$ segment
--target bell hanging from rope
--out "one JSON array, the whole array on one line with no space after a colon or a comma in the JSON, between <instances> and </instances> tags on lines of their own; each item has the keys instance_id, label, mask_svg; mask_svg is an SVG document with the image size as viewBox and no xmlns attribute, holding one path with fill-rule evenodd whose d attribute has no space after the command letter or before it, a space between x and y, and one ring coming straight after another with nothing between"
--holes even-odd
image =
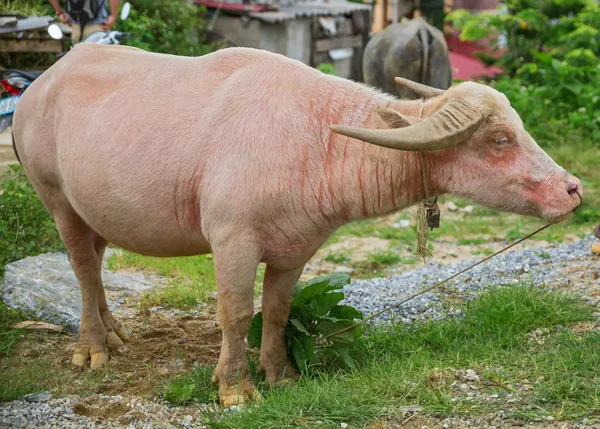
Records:
<instances>
[{"instance_id":1,"label":"bell hanging from rope","mask_svg":"<svg viewBox=\"0 0 600 429\"><path fill-rule=\"evenodd\" d=\"M440 227L440 222L441 212L436 200L432 202L425 202L426 212L426 218L427 226L432 229Z\"/></svg>"}]
</instances>

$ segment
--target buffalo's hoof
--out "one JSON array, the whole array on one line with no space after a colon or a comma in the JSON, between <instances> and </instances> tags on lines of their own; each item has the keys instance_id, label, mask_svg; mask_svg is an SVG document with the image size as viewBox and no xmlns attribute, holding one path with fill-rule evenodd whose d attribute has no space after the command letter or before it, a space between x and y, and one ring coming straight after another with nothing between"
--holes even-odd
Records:
<instances>
[{"instance_id":1,"label":"buffalo's hoof","mask_svg":"<svg viewBox=\"0 0 600 429\"><path fill-rule=\"evenodd\" d=\"M98 345L94 344L92 345L79 345L75 351L72 360L72 364L79 367L85 366L89 358L90 361L90 367L93 369L99 368L108 363L109 357L107 349L105 345Z\"/></svg>"}]
</instances>

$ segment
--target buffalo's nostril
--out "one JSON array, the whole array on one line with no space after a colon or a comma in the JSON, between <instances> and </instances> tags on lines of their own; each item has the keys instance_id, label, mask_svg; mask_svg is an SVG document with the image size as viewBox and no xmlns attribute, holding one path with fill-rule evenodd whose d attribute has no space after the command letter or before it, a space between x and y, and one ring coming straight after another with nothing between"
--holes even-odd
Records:
<instances>
[{"instance_id":1,"label":"buffalo's nostril","mask_svg":"<svg viewBox=\"0 0 600 429\"><path fill-rule=\"evenodd\" d=\"M569 196L575 198L576 196L579 200L579 203L583 202L582 201L582 193L580 187L580 182L576 180L574 181L568 181L566 185Z\"/></svg>"}]
</instances>

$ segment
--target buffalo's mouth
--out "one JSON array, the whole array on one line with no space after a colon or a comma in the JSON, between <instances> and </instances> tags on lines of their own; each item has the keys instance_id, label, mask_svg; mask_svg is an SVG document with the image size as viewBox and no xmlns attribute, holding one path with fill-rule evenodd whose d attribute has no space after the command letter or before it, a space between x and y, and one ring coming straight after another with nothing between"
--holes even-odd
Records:
<instances>
[{"instance_id":1,"label":"buffalo's mouth","mask_svg":"<svg viewBox=\"0 0 600 429\"><path fill-rule=\"evenodd\" d=\"M556 224L562 222L568 218L572 213L572 209L561 214L549 215L543 216L544 220L551 224Z\"/></svg>"}]
</instances>

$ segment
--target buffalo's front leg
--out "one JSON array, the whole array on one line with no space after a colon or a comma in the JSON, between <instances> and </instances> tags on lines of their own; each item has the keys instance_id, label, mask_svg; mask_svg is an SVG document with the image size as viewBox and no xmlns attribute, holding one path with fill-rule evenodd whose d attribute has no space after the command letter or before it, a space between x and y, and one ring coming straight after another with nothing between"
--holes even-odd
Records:
<instances>
[{"instance_id":1,"label":"buffalo's front leg","mask_svg":"<svg viewBox=\"0 0 600 429\"><path fill-rule=\"evenodd\" d=\"M245 352L245 340L247 336L253 315L253 291L257 268L260 258L259 254L252 244L248 244L236 237L232 237L226 244L218 245L213 245L213 249L217 286L218 304L217 311L222 330L222 343L220 355L213 380L219 382L219 395L222 406L242 405L252 398L256 398L258 394L251 379Z\"/></svg>"},{"instance_id":2,"label":"buffalo's front leg","mask_svg":"<svg viewBox=\"0 0 600 429\"><path fill-rule=\"evenodd\" d=\"M264 279L262 308L263 316L263 325L260 356L260 367L265 373L267 380L271 382L279 382L290 378L294 379L298 378L298 373L288 357L285 341L285 330L289 317L294 288L303 270L303 267L288 271L282 271L267 265Z\"/></svg>"}]
</instances>

